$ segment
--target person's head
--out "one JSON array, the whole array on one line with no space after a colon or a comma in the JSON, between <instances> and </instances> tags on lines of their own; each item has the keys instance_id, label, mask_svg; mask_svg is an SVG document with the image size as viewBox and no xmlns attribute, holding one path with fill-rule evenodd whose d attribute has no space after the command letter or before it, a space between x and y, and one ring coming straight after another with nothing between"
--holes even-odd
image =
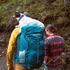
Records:
<instances>
[{"instance_id":1,"label":"person's head","mask_svg":"<svg viewBox=\"0 0 70 70\"><path fill-rule=\"evenodd\" d=\"M13 16L13 17L18 18L22 15L24 15L28 17L30 17L30 14L27 12L22 12L16 11Z\"/></svg>"},{"instance_id":2,"label":"person's head","mask_svg":"<svg viewBox=\"0 0 70 70\"><path fill-rule=\"evenodd\" d=\"M57 32L57 28L52 24L48 24L45 29L45 31L48 36L52 33L56 33Z\"/></svg>"},{"instance_id":3,"label":"person's head","mask_svg":"<svg viewBox=\"0 0 70 70\"><path fill-rule=\"evenodd\" d=\"M20 17L20 13L21 12L17 11L13 13L15 14L12 16L17 18Z\"/></svg>"}]
</instances>

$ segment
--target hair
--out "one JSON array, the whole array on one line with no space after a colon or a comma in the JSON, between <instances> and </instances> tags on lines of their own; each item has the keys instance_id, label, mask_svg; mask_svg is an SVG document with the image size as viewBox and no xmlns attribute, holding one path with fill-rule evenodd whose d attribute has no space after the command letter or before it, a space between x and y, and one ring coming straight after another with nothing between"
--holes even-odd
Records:
<instances>
[{"instance_id":1,"label":"hair","mask_svg":"<svg viewBox=\"0 0 70 70\"><path fill-rule=\"evenodd\" d=\"M50 24L48 25L47 25L45 29L51 31L49 32L56 33L57 31L57 29L54 25Z\"/></svg>"},{"instance_id":2,"label":"hair","mask_svg":"<svg viewBox=\"0 0 70 70\"><path fill-rule=\"evenodd\" d=\"M31 17L29 13L28 12L24 12L23 14L28 17Z\"/></svg>"},{"instance_id":3,"label":"hair","mask_svg":"<svg viewBox=\"0 0 70 70\"><path fill-rule=\"evenodd\" d=\"M31 17L29 13L27 12L21 12L17 11L13 14L15 14L15 17L20 17L21 16L20 12L21 13L28 17Z\"/></svg>"}]
</instances>

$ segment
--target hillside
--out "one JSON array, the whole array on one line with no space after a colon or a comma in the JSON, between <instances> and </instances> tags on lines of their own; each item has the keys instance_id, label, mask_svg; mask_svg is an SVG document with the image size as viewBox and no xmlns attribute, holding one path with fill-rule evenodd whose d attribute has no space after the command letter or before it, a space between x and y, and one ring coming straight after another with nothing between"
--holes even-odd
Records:
<instances>
[{"instance_id":1,"label":"hillside","mask_svg":"<svg viewBox=\"0 0 70 70\"><path fill-rule=\"evenodd\" d=\"M58 29L58 34L62 35L65 39L66 41L67 47L69 47L70 43L69 44L70 40L70 31L69 33L70 29L70 25L69 27L70 23L70 19L69 21L70 17L69 6L66 6L69 4L64 4L67 2L64 2L64 0L34 0L36 1L30 0L16 0L18 1L14 0L10 0L12 1L6 0L5 1L1 1L0 4L1 2L0 7L0 30L5 30L3 29L10 31L8 30L13 30L15 24L15 20L12 19L12 16L16 10L24 12L25 11L29 12L33 18L37 19L43 22L45 25L49 24L53 23L52 24L56 25L56 26ZM66 1L68 0L65 0Z\"/></svg>"},{"instance_id":2,"label":"hillside","mask_svg":"<svg viewBox=\"0 0 70 70\"><path fill-rule=\"evenodd\" d=\"M5 40L6 39L3 45L7 48L6 46L7 46L9 38L11 32L14 28L15 26L18 22L14 19L12 18L12 14L13 15L15 11L19 11L23 12L26 11L30 13L31 17L39 20L45 24L45 26L48 24L53 24L57 27L58 31L58 34L62 36L63 37L64 37L67 50L69 53L69 55L67 52L66 59L67 61L65 62L69 63L70 59L70 0L0 0L0 40L1 38L1 33L3 38L3 32L5 36ZM4 47L2 48L0 43L0 53L1 57L0 60L4 59L5 55L2 59L2 55L1 55L4 50L4 48L6 53L6 49ZM2 68L4 68L4 67L2 67L4 65L6 61L6 58L5 61L0 61L3 62L4 62L4 64L0 65L1 66L0 69L1 68L2 70L6 70L8 69L3 69ZM70 65L68 66L68 63L67 66L65 70L69 70L70 68L67 68L70 67ZM5 65L5 67L5 68L7 67Z\"/></svg>"}]
</instances>

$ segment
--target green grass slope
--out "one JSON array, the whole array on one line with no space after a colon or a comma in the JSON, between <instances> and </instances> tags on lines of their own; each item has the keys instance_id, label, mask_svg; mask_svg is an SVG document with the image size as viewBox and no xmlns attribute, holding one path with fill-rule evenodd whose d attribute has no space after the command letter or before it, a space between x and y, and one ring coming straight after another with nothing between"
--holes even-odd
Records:
<instances>
[{"instance_id":1,"label":"green grass slope","mask_svg":"<svg viewBox=\"0 0 70 70\"><path fill-rule=\"evenodd\" d=\"M70 23L69 25L70 21L69 19L70 17L70 13L68 12L70 12L68 8L66 9L64 5L64 0L6 0L4 1L0 1L0 14L2 18L2 20L0 22L0 26L4 25L5 24L10 23L8 21L12 19L12 16L16 10L20 11L24 11L22 12L26 11L29 12L32 17L41 21L46 25L49 24L54 24L58 29L58 34L62 35L65 39L68 49L70 44L69 41L70 43L70 36L69 38L70 31L69 33L70 29L70 25L69 27Z\"/></svg>"}]
</instances>

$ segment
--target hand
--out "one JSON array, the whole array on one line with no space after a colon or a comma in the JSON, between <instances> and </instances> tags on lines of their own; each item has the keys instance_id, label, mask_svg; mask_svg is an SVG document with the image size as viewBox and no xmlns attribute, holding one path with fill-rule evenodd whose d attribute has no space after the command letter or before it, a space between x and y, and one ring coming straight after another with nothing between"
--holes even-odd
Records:
<instances>
[{"instance_id":1,"label":"hand","mask_svg":"<svg viewBox=\"0 0 70 70\"><path fill-rule=\"evenodd\" d=\"M14 70L14 68L12 67L10 68L7 69L9 70Z\"/></svg>"}]
</instances>

